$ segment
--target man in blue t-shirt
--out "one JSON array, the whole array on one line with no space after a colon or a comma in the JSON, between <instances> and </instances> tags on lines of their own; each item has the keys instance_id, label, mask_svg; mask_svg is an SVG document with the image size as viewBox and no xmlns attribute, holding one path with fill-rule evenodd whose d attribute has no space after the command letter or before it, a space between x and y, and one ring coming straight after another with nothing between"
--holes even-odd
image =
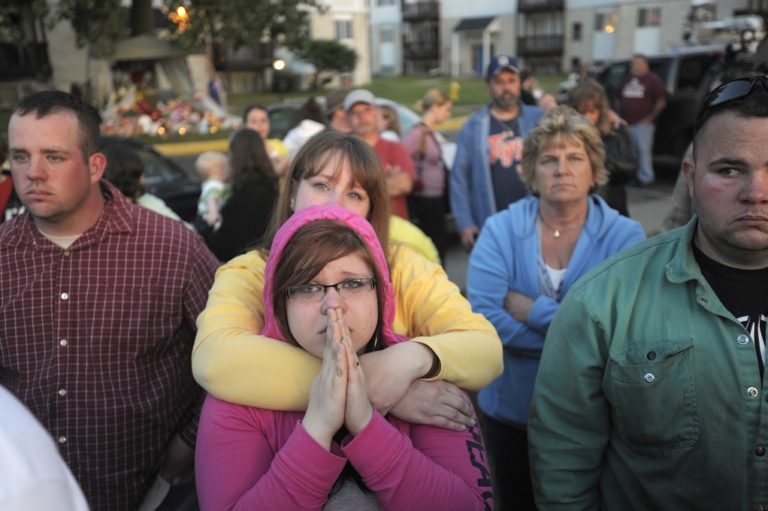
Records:
<instances>
[{"instance_id":1,"label":"man in blue t-shirt","mask_svg":"<svg viewBox=\"0 0 768 511\"><path fill-rule=\"evenodd\" d=\"M457 144L457 152L450 178L450 191L451 207L459 229L462 242L466 247L472 247L485 219L528 193L519 176L519 163L522 157L523 139L543 114L539 108L522 104L520 100L521 89L520 72L515 57L499 54L491 60L487 72L487 81L492 102L469 119L460 132Z\"/></svg>"}]
</instances>

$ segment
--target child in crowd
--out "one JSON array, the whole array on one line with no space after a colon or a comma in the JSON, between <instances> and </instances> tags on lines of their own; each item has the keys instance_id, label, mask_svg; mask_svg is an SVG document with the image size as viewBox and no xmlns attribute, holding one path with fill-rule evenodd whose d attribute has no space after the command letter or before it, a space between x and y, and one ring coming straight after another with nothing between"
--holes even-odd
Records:
<instances>
[{"instance_id":1,"label":"child in crowd","mask_svg":"<svg viewBox=\"0 0 768 511\"><path fill-rule=\"evenodd\" d=\"M229 184L229 163L225 153L209 151L199 155L195 162L195 168L203 179L201 193L198 205L198 230L210 228L216 229L221 219L221 209L231 193L231 188Z\"/></svg>"},{"instance_id":2,"label":"child in crowd","mask_svg":"<svg viewBox=\"0 0 768 511\"><path fill-rule=\"evenodd\" d=\"M492 509L493 500L483 444L477 426L460 431L416 424L380 414L370 403L366 389L366 377L358 356L407 340L393 333L394 295L385 256L371 223L356 213L337 206L310 206L294 213L277 232L266 264L263 297L265 312L264 334L301 348L322 360L322 367L311 388L307 412L276 411L224 402L209 395L203 408L197 440L196 477L201 509L346 509L451 510ZM298 370L287 362L283 370L289 373ZM397 384L389 380L377 384Z\"/></svg>"}]
</instances>

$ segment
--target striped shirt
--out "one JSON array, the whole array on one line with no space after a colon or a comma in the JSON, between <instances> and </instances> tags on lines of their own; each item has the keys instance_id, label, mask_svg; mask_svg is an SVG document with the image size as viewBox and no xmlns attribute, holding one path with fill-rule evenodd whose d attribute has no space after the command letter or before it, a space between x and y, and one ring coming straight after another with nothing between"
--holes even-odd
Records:
<instances>
[{"instance_id":1,"label":"striped shirt","mask_svg":"<svg viewBox=\"0 0 768 511\"><path fill-rule=\"evenodd\" d=\"M28 212L0 226L0 382L18 396L51 433L94 510L136 510L158 471L167 443L176 433L193 446L203 393L192 377L190 364L196 317L204 308L217 263L200 238L181 224L131 204L109 183L101 182L107 200L100 220L65 250L55 245L38 232Z\"/></svg>"}]
</instances>

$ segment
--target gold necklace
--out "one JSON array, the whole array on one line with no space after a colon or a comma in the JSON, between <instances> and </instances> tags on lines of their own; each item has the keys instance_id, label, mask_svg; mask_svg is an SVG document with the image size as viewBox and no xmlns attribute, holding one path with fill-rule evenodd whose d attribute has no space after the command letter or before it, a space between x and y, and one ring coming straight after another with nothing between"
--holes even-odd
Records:
<instances>
[{"instance_id":1,"label":"gold necklace","mask_svg":"<svg viewBox=\"0 0 768 511\"><path fill-rule=\"evenodd\" d=\"M582 226L586 220L582 220L576 223L562 227L556 227L551 225L543 219L543 217L539 214L539 219L542 225L543 225L552 231L552 235L554 239L558 239L561 237L562 233Z\"/></svg>"}]
</instances>

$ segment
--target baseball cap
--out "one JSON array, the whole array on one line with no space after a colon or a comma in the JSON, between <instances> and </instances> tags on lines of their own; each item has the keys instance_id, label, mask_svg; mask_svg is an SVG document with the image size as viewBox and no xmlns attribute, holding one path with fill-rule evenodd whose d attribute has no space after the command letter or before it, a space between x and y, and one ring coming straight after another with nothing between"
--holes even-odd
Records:
<instances>
[{"instance_id":1,"label":"baseball cap","mask_svg":"<svg viewBox=\"0 0 768 511\"><path fill-rule=\"evenodd\" d=\"M358 103L375 104L375 96L370 91L363 89L356 89L349 92L346 96L344 100L344 108L346 112L351 108Z\"/></svg>"},{"instance_id":2,"label":"baseball cap","mask_svg":"<svg viewBox=\"0 0 768 511\"><path fill-rule=\"evenodd\" d=\"M486 80L487 81L494 77L503 70L508 70L518 74L520 73L516 57L505 55L496 55L490 62L488 66Z\"/></svg>"}]
</instances>

